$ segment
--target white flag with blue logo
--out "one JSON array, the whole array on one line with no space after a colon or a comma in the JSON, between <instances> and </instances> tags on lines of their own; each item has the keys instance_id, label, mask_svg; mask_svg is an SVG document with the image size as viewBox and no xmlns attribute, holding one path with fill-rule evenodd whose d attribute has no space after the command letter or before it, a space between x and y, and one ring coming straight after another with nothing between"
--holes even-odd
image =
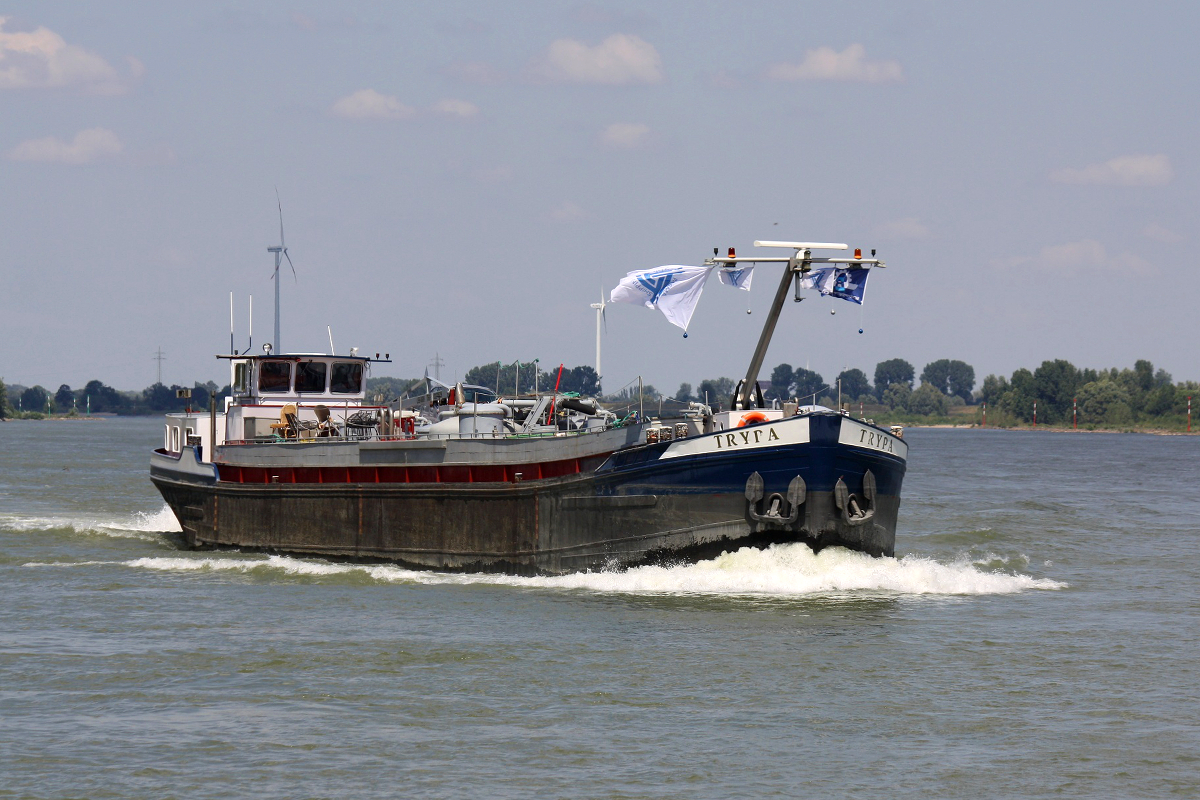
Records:
<instances>
[{"instance_id":1,"label":"white flag with blue logo","mask_svg":"<svg viewBox=\"0 0 1200 800\"><path fill-rule=\"evenodd\" d=\"M729 286L750 291L753 274L753 265L747 265L745 266L727 266L720 269L718 274L721 282Z\"/></svg>"},{"instance_id":2,"label":"white flag with blue logo","mask_svg":"<svg viewBox=\"0 0 1200 800\"><path fill-rule=\"evenodd\" d=\"M827 267L812 270L801 278L801 287L817 290L821 295L830 296L856 303L862 305L869 270L865 268L848 269Z\"/></svg>"},{"instance_id":3,"label":"white flag with blue logo","mask_svg":"<svg viewBox=\"0 0 1200 800\"><path fill-rule=\"evenodd\" d=\"M630 271L610 294L610 302L623 302L642 305L661 310L669 322L686 330L703 290L704 285L713 268L692 266L672 265L649 270Z\"/></svg>"}]
</instances>

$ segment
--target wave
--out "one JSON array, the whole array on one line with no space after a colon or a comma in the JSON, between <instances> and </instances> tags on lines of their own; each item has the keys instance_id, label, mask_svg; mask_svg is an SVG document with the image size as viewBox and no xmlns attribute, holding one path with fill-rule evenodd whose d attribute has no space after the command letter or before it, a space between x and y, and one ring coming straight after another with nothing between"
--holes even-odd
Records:
<instances>
[{"instance_id":1,"label":"wave","mask_svg":"<svg viewBox=\"0 0 1200 800\"><path fill-rule=\"evenodd\" d=\"M0 516L0 528L21 532L32 531L64 531L84 535L103 535L121 538L138 538L149 539L158 537L149 534L176 533L181 531L178 521L168 505L164 504L160 509L150 512L136 512L129 516L121 518L109 518L78 516L31 516L4 514Z\"/></svg>"},{"instance_id":2,"label":"wave","mask_svg":"<svg viewBox=\"0 0 1200 800\"><path fill-rule=\"evenodd\" d=\"M181 532L182 529L174 513L165 502L159 510L152 512L135 512L131 519L125 521L123 529L127 530L160 533L167 532Z\"/></svg>"},{"instance_id":3,"label":"wave","mask_svg":"<svg viewBox=\"0 0 1200 800\"><path fill-rule=\"evenodd\" d=\"M274 555L258 557L235 554L210 556L144 557L121 563L128 567L164 571L238 572L268 578L273 576L328 577L381 583L495 585L535 589L592 591L597 593L790 597L878 595L968 595L1011 594L1031 590L1065 589L1065 583L1011 571L1012 564L996 557L976 562L966 555L948 564L914 554L898 558L877 558L840 548L829 548L817 554L803 544L787 544L764 549L743 548L703 562L670 566L644 566L623 571L579 573L562 576L534 577L426 572L389 565L344 564Z\"/></svg>"},{"instance_id":4,"label":"wave","mask_svg":"<svg viewBox=\"0 0 1200 800\"><path fill-rule=\"evenodd\" d=\"M1014 572L986 571L964 557L948 564L926 557L909 555L901 558L878 558L842 548L828 548L816 554L803 543L774 546L764 550L746 547L705 562L671 567L646 566L621 573L596 573L529 579L567 588L583 588L616 592L751 595L792 597L858 594L925 595L971 595L1016 593L1030 589L1060 589L1066 584Z\"/></svg>"}]
</instances>

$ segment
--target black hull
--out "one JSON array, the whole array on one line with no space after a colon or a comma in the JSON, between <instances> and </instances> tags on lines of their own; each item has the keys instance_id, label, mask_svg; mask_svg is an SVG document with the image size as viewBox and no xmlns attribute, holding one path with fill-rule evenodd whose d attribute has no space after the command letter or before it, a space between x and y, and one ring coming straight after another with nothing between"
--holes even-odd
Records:
<instances>
[{"instance_id":1,"label":"black hull","mask_svg":"<svg viewBox=\"0 0 1200 800\"><path fill-rule=\"evenodd\" d=\"M578 495L592 479L536 488L420 488L356 485L337 486L204 486L156 476L153 480L180 521L189 547L227 547L340 558L379 559L423 569L501 572L516 574L553 574L624 567L647 563L704 559L738 547L802 541L818 549L836 544L880 556L893 555L898 497L878 496L875 518L863 524L851 525L837 515L832 493L808 493L806 521L798 530L768 529L754 532L745 517L747 501L743 495L653 495L598 498L592 507L580 506Z\"/></svg>"},{"instance_id":2,"label":"black hull","mask_svg":"<svg viewBox=\"0 0 1200 800\"><path fill-rule=\"evenodd\" d=\"M421 569L547 574L620 568L648 563L698 560L746 546L764 547L775 543L804 542L816 549L837 545L879 556L893 555L904 459L837 444L837 417L831 418L832 441L814 425L814 442L785 448L668 459L662 456L665 445L643 446L616 454L594 472L536 481L484 483L238 483L210 480L160 467L152 470L152 479L181 522L186 542L191 547L226 547L350 559L381 559ZM801 501L786 497L788 482L800 475L807 489ZM753 475L765 485L756 503L747 498ZM767 514L773 493L781 499L782 515ZM855 515L846 497L852 498L868 512Z\"/></svg>"}]
</instances>

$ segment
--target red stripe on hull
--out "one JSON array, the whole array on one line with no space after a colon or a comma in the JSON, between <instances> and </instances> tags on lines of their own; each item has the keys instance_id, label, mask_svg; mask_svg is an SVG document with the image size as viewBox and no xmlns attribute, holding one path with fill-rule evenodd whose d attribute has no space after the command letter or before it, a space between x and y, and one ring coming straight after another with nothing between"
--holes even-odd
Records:
<instances>
[{"instance_id":1,"label":"red stripe on hull","mask_svg":"<svg viewBox=\"0 0 1200 800\"><path fill-rule=\"evenodd\" d=\"M423 483L497 483L546 479L578 474L586 469L590 471L604 461L608 453L583 459L569 459L528 464L489 465L462 465L298 467L259 467L218 464L219 482L246 484L348 484Z\"/></svg>"}]
</instances>

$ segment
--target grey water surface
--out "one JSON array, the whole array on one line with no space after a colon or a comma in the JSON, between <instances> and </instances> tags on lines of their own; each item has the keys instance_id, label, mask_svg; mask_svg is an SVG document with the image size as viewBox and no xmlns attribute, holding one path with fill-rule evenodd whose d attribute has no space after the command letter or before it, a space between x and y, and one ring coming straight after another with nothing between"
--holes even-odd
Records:
<instances>
[{"instance_id":1,"label":"grey water surface","mask_svg":"<svg viewBox=\"0 0 1200 800\"><path fill-rule=\"evenodd\" d=\"M802 546L732 553L698 565L542 579L447 575L247 553L181 551L175 522L147 478L148 451L162 439L159 420L116 419L93 422L0 423L0 797L63 798L257 797L720 798L1197 797L1200 793L1200 489L1200 461L1194 437L912 429L896 559L874 559L840 550L814 555Z\"/></svg>"}]
</instances>

